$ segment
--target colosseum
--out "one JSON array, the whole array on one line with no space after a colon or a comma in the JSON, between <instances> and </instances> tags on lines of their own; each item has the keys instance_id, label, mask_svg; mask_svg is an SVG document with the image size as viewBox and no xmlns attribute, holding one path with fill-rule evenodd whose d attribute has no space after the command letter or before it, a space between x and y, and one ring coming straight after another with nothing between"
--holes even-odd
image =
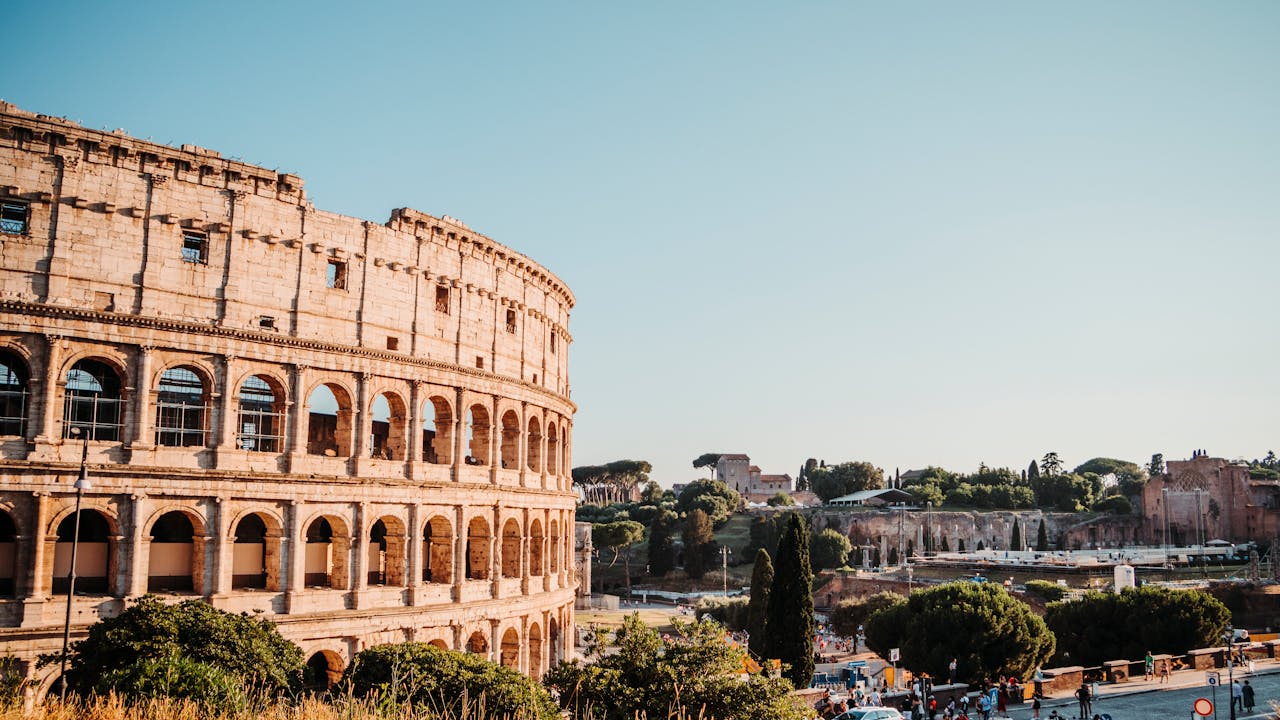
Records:
<instances>
[{"instance_id":1,"label":"colosseum","mask_svg":"<svg viewBox=\"0 0 1280 720\"><path fill-rule=\"evenodd\" d=\"M536 677L570 650L575 585L570 463L573 404L569 398L567 317L576 300L564 283L537 263L452 219L401 208L383 225L318 210L308 201L300 178L225 158L190 144L177 149L0 105L0 124L0 648L43 691L55 683L57 666L36 670L35 656L59 651L68 606L73 637L147 592L172 601L197 597L225 610L263 613L303 649L313 683L333 682L354 653L372 645L411 640L477 653Z\"/></svg>"}]
</instances>

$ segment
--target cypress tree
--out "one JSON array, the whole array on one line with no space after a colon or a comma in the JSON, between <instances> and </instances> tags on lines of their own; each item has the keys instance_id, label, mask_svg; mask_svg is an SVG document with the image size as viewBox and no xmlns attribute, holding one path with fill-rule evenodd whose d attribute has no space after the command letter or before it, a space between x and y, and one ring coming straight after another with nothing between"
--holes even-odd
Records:
<instances>
[{"instance_id":1,"label":"cypress tree","mask_svg":"<svg viewBox=\"0 0 1280 720\"><path fill-rule=\"evenodd\" d=\"M984 546L984 542L980 539L977 544L976 549L978 551L982 551L985 549Z\"/></svg>"},{"instance_id":2,"label":"cypress tree","mask_svg":"<svg viewBox=\"0 0 1280 720\"><path fill-rule=\"evenodd\" d=\"M1044 518L1043 517L1040 521L1037 533L1037 539L1035 549L1039 552L1049 551L1049 546Z\"/></svg>"},{"instance_id":3,"label":"cypress tree","mask_svg":"<svg viewBox=\"0 0 1280 720\"><path fill-rule=\"evenodd\" d=\"M676 519L675 513L668 511L661 511L654 517L651 527L648 554L649 574L654 577L663 577L674 567L674 543L672 537L673 526Z\"/></svg>"},{"instance_id":4,"label":"cypress tree","mask_svg":"<svg viewBox=\"0 0 1280 720\"><path fill-rule=\"evenodd\" d=\"M899 564L898 548L895 546L890 549L888 559L888 563L890 567L895 566Z\"/></svg>"},{"instance_id":5,"label":"cypress tree","mask_svg":"<svg viewBox=\"0 0 1280 720\"><path fill-rule=\"evenodd\" d=\"M783 675L798 689L807 688L812 680L814 668L813 645L815 627L807 528L804 521L798 514L791 513L779 542L774 582L770 594L767 611L765 658L780 659L784 667Z\"/></svg>"},{"instance_id":6,"label":"cypress tree","mask_svg":"<svg viewBox=\"0 0 1280 720\"><path fill-rule=\"evenodd\" d=\"M964 539L962 538L958 540L958 551L964 553L962 552L966 552L966 548Z\"/></svg>"},{"instance_id":7,"label":"cypress tree","mask_svg":"<svg viewBox=\"0 0 1280 720\"><path fill-rule=\"evenodd\" d=\"M1022 535L1020 527L1019 519L1015 517L1011 531L1010 549L1015 551L1023 549L1022 544Z\"/></svg>"},{"instance_id":8,"label":"cypress tree","mask_svg":"<svg viewBox=\"0 0 1280 720\"><path fill-rule=\"evenodd\" d=\"M765 647L768 604L774 579L774 570L770 555L764 548L757 550L752 574L750 595L747 612L747 631L749 635L748 650L757 657L762 657Z\"/></svg>"},{"instance_id":9,"label":"cypress tree","mask_svg":"<svg viewBox=\"0 0 1280 720\"><path fill-rule=\"evenodd\" d=\"M709 546L713 539L712 523L706 513L700 509L694 509L687 514L683 533L684 549L684 565L686 572L690 578L699 579L704 575L707 568L708 552Z\"/></svg>"},{"instance_id":10,"label":"cypress tree","mask_svg":"<svg viewBox=\"0 0 1280 720\"><path fill-rule=\"evenodd\" d=\"M944 535L941 541L941 552L949 552L950 550L948 544L948 538Z\"/></svg>"}]
</instances>

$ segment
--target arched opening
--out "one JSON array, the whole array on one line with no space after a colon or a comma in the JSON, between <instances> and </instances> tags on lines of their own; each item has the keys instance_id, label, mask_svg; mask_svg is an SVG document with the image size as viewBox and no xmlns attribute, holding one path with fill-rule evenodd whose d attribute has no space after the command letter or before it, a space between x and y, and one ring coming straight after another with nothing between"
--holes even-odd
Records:
<instances>
[{"instance_id":1,"label":"arched opening","mask_svg":"<svg viewBox=\"0 0 1280 720\"><path fill-rule=\"evenodd\" d=\"M319 517L307 526L304 568L304 582L308 587L343 589L347 589L348 583L347 563L350 550L350 537L343 522L335 517Z\"/></svg>"},{"instance_id":2,"label":"arched opening","mask_svg":"<svg viewBox=\"0 0 1280 720\"><path fill-rule=\"evenodd\" d=\"M535 518L530 525L529 558L529 574L533 576L542 576L544 573L544 558L543 545L544 539L541 522Z\"/></svg>"},{"instance_id":3,"label":"arched opening","mask_svg":"<svg viewBox=\"0 0 1280 720\"><path fill-rule=\"evenodd\" d=\"M466 652L473 654L484 655L488 654L488 641L482 632L476 631L471 634L466 644Z\"/></svg>"},{"instance_id":4,"label":"arched opening","mask_svg":"<svg viewBox=\"0 0 1280 720\"><path fill-rule=\"evenodd\" d=\"M560 424L560 443L559 462L557 475L568 477L569 473L567 465L570 451L570 441L568 429L565 425Z\"/></svg>"},{"instance_id":5,"label":"arched opening","mask_svg":"<svg viewBox=\"0 0 1280 720\"><path fill-rule=\"evenodd\" d=\"M519 449L520 427L518 417L514 411L508 410L502 415L501 424L501 442L500 446L501 468L506 469L517 469L519 465Z\"/></svg>"},{"instance_id":6,"label":"arched opening","mask_svg":"<svg viewBox=\"0 0 1280 720\"><path fill-rule=\"evenodd\" d=\"M114 543L107 518L97 510L82 510L79 514L79 537L76 555L76 594L106 594L109 590L109 572ZM75 533L76 513L71 513L58 524L51 585L53 594L67 594L69 587L68 575L71 568L72 539Z\"/></svg>"},{"instance_id":7,"label":"arched opening","mask_svg":"<svg viewBox=\"0 0 1280 720\"><path fill-rule=\"evenodd\" d=\"M560 541L559 522L552 519L549 525L550 543L549 551L550 561L550 571L553 575L560 572Z\"/></svg>"},{"instance_id":8,"label":"arched opening","mask_svg":"<svg viewBox=\"0 0 1280 720\"><path fill-rule=\"evenodd\" d=\"M392 460L404 460L406 455L406 438L405 431L406 415L404 402L397 396L390 393L383 393L375 397L371 407L371 433L369 446L371 457Z\"/></svg>"},{"instance_id":9,"label":"arched opening","mask_svg":"<svg viewBox=\"0 0 1280 720\"><path fill-rule=\"evenodd\" d=\"M556 617L552 616L549 621L548 635L549 647L549 665L554 666L562 659L559 622Z\"/></svg>"},{"instance_id":10,"label":"arched opening","mask_svg":"<svg viewBox=\"0 0 1280 720\"><path fill-rule=\"evenodd\" d=\"M238 443L241 449L246 451L275 453L282 452L287 414L285 406L285 393L271 378L261 375L248 377L241 385L239 395Z\"/></svg>"},{"instance_id":11,"label":"arched opening","mask_svg":"<svg viewBox=\"0 0 1280 720\"><path fill-rule=\"evenodd\" d=\"M434 516L423 527L423 582L450 584L453 570L452 565L453 543L451 524L442 516Z\"/></svg>"},{"instance_id":12,"label":"arched opening","mask_svg":"<svg viewBox=\"0 0 1280 720\"><path fill-rule=\"evenodd\" d=\"M490 567L490 552L491 540L489 527L483 518L476 517L471 520L468 527L466 562L466 578L479 580L488 579Z\"/></svg>"},{"instance_id":13,"label":"arched opening","mask_svg":"<svg viewBox=\"0 0 1280 720\"><path fill-rule=\"evenodd\" d=\"M443 650L450 650L448 643L441 639L438 638L431 640L428 644Z\"/></svg>"},{"instance_id":14,"label":"arched opening","mask_svg":"<svg viewBox=\"0 0 1280 720\"><path fill-rule=\"evenodd\" d=\"M530 471L541 472L541 451L542 439L540 427L540 423L537 417L531 417L528 424L527 445L527 466Z\"/></svg>"},{"instance_id":15,"label":"arched opening","mask_svg":"<svg viewBox=\"0 0 1280 720\"><path fill-rule=\"evenodd\" d=\"M343 660L337 653L325 650L314 653L307 660L304 675L304 682L307 689L316 694L326 693L338 683L343 673Z\"/></svg>"},{"instance_id":16,"label":"arched opening","mask_svg":"<svg viewBox=\"0 0 1280 720\"><path fill-rule=\"evenodd\" d=\"M28 399L29 372L24 362L12 352L0 351L0 436L24 436L26 432L26 419Z\"/></svg>"},{"instance_id":17,"label":"arched opening","mask_svg":"<svg viewBox=\"0 0 1280 720\"><path fill-rule=\"evenodd\" d=\"M489 444L490 426L489 413L485 407L477 404L472 406L469 412L470 416L468 426L468 444L469 454L466 459L466 465L488 465L490 461L489 454Z\"/></svg>"},{"instance_id":18,"label":"arched opening","mask_svg":"<svg viewBox=\"0 0 1280 720\"><path fill-rule=\"evenodd\" d=\"M165 370L161 375L157 393L155 427L155 441L157 445L173 447L205 446L206 442L206 419L208 415L208 404L205 382L191 367L176 367Z\"/></svg>"},{"instance_id":19,"label":"arched opening","mask_svg":"<svg viewBox=\"0 0 1280 720\"><path fill-rule=\"evenodd\" d=\"M16 566L17 562L16 543L17 530L11 516L7 511L0 510L0 596L13 597L16 590Z\"/></svg>"},{"instance_id":20,"label":"arched opening","mask_svg":"<svg viewBox=\"0 0 1280 720\"><path fill-rule=\"evenodd\" d=\"M520 644L518 634L514 628L509 628L502 636L499 661L502 666L512 669L519 669Z\"/></svg>"},{"instance_id":21,"label":"arched opening","mask_svg":"<svg viewBox=\"0 0 1280 720\"><path fill-rule=\"evenodd\" d=\"M424 404L423 411L422 447L423 453L422 460L429 463L447 465L452 463L452 436L453 420L451 408L447 400L438 396L433 396Z\"/></svg>"},{"instance_id":22,"label":"arched opening","mask_svg":"<svg viewBox=\"0 0 1280 720\"><path fill-rule=\"evenodd\" d=\"M546 461L548 474L553 475L558 475L558 454L559 450L557 430L555 423L548 423L547 430L547 457Z\"/></svg>"},{"instance_id":23,"label":"arched opening","mask_svg":"<svg viewBox=\"0 0 1280 720\"><path fill-rule=\"evenodd\" d=\"M63 434L66 438L77 437L98 441L120 441L123 424L123 413L122 382L116 372L108 365L98 360L86 359L78 361L67 373L66 382ZM77 435L71 431L78 428L81 434Z\"/></svg>"},{"instance_id":24,"label":"arched opening","mask_svg":"<svg viewBox=\"0 0 1280 720\"><path fill-rule=\"evenodd\" d=\"M258 512L244 516L237 524L234 534L232 569L232 589L260 589L274 591L279 591L279 566L280 532L273 518L267 518ZM267 527L269 519L272 527Z\"/></svg>"},{"instance_id":25,"label":"arched opening","mask_svg":"<svg viewBox=\"0 0 1280 720\"><path fill-rule=\"evenodd\" d=\"M369 536L368 551L367 581L369 585L385 585L400 586L404 585L405 548L405 538L404 525L398 518L387 516L376 521L371 528Z\"/></svg>"},{"instance_id":26,"label":"arched opening","mask_svg":"<svg viewBox=\"0 0 1280 720\"><path fill-rule=\"evenodd\" d=\"M503 525L501 544L501 568L502 576L508 578L517 578L521 576L520 559L521 534L519 525L514 519L510 519Z\"/></svg>"},{"instance_id":27,"label":"arched opening","mask_svg":"<svg viewBox=\"0 0 1280 720\"><path fill-rule=\"evenodd\" d=\"M528 674L536 680L540 679L543 671L542 662L542 638L541 631L538 625L535 623L530 625L528 632Z\"/></svg>"},{"instance_id":28,"label":"arched opening","mask_svg":"<svg viewBox=\"0 0 1280 720\"><path fill-rule=\"evenodd\" d=\"M352 405L349 394L340 386L330 383L318 386L311 394L308 400L308 431L307 454L331 457L348 457L351 453L352 423Z\"/></svg>"},{"instance_id":29,"label":"arched opening","mask_svg":"<svg viewBox=\"0 0 1280 720\"><path fill-rule=\"evenodd\" d=\"M159 517L151 527L148 563L148 580L147 587L149 592L189 592L195 590L195 577L203 572L204 565L201 553L196 553L195 530L191 518L185 513L178 511L170 511Z\"/></svg>"}]
</instances>

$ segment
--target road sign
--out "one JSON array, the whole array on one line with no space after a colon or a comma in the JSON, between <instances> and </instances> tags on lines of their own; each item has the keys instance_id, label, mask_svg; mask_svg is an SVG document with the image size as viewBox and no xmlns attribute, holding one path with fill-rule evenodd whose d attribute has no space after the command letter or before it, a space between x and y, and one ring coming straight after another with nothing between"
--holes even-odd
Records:
<instances>
[{"instance_id":1,"label":"road sign","mask_svg":"<svg viewBox=\"0 0 1280 720\"><path fill-rule=\"evenodd\" d=\"M897 663L900 659L900 648L893 648L889 650L890 656L890 662Z\"/></svg>"},{"instance_id":2,"label":"road sign","mask_svg":"<svg viewBox=\"0 0 1280 720\"><path fill-rule=\"evenodd\" d=\"M1214 710L1214 704L1207 698L1197 698L1193 704L1193 711L1198 715L1202 717L1207 717L1213 714Z\"/></svg>"},{"instance_id":3,"label":"road sign","mask_svg":"<svg viewBox=\"0 0 1280 720\"><path fill-rule=\"evenodd\" d=\"M1219 684L1220 680L1219 673L1215 672L1207 672L1207 684L1211 686L1215 686Z\"/></svg>"}]
</instances>

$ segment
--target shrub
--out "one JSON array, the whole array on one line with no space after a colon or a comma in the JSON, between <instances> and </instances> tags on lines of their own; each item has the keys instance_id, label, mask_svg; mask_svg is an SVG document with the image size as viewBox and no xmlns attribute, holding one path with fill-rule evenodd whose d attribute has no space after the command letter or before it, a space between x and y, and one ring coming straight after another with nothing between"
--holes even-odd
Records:
<instances>
[{"instance_id":1,"label":"shrub","mask_svg":"<svg viewBox=\"0 0 1280 720\"><path fill-rule=\"evenodd\" d=\"M1061 600L1067 594L1067 589L1053 582L1036 579L1025 582L1025 587L1027 591L1040 597L1049 602Z\"/></svg>"},{"instance_id":2,"label":"shrub","mask_svg":"<svg viewBox=\"0 0 1280 720\"><path fill-rule=\"evenodd\" d=\"M731 631L739 631L745 628L747 623L747 610L749 601L749 597L702 597L695 608L695 618L701 620L705 617L710 617Z\"/></svg>"},{"instance_id":3,"label":"shrub","mask_svg":"<svg viewBox=\"0 0 1280 720\"><path fill-rule=\"evenodd\" d=\"M1108 660L1142 658L1146 652L1181 654L1191 649L1221 644L1224 631L1230 623L1230 611L1223 603L1205 592L1194 590L1177 590L1151 586L1123 590L1120 594L1091 592L1079 600L1053 603L1047 609L1045 620L1057 636L1060 655L1070 654L1072 664L1095 665Z\"/></svg>"},{"instance_id":4,"label":"shrub","mask_svg":"<svg viewBox=\"0 0 1280 720\"><path fill-rule=\"evenodd\" d=\"M884 591L859 599L847 599L839 601L830 613L830 623L833 631L838 635L849 637L856 635L858 627L865 624L870 616L878 611L899 603L905 603L907 598L901 594L889 591Z\"/></svg>"}]
</instances>

